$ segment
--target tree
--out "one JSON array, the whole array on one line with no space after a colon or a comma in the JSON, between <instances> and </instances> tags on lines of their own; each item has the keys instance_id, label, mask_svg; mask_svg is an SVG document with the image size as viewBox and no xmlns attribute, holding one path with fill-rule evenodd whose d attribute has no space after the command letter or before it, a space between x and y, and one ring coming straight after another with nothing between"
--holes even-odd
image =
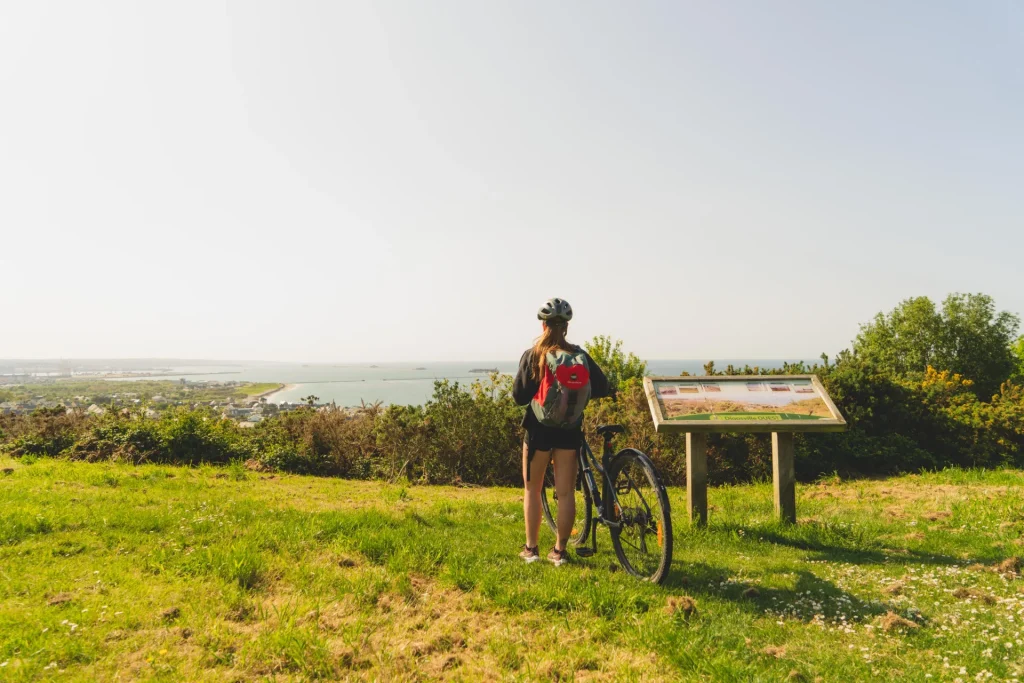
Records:
<instances>
[{"instance_id":1,"label":"tree","mask_svg":"<svg viewBox=\"0 0 1024 683\"><path fill-rule=\"evenodd\" d=\"M1019 383L1024 383L1024 336L1020 336L1011 347L1011 351L1015 359L1016 367L1013 379Z\"/></svg>"},{"instance_id":2,"label":"tree","mask_svg":"<svg viewBox=\"0 0 1024 683\"><path fill-rule=\"evenodd\" d=\"M860 332L853 345L856 353L874 362L882 369L895 376L904 376L912 372L924 372L928 366L934 364L941 317L928 297L918 297L902 301L890 314L878 313L873 322L861 326Z\"/></svg>"},{"instance_id":3,"label":"tree","mask_svg":"<svg viewBox=\"0 0 1024 683\"><path fill-rule=\"evenodd\" d=\"M608 379L611 387L616 391L626 381L632 379L642 379L647 372L647 364L632 353L627 354L622 351L623 342L619 340L613 342L609 336L599 335L584 344L585 350L603 371Z\"/></svg>"},{"instance_id":4,"label":"tree","mask_svg":"<svg viewBox=\"0 0 1024 683\"><path fill-rule=\"evenodd\" d=\"M1012 375L1017 364L1009 346L1019 329L1020 318L1008 312L997 312L992 298L983 294L959 294L952 294L945 299L940 311L928 297L907 298L888 314L879 313L872 323L863 326L854 344L855 353L873 362L882 370L899 377L925 372L928 367L954 372L972 380L979 397L986 398L998 391L1000 384Z\"/></svg>"}]
</instances>

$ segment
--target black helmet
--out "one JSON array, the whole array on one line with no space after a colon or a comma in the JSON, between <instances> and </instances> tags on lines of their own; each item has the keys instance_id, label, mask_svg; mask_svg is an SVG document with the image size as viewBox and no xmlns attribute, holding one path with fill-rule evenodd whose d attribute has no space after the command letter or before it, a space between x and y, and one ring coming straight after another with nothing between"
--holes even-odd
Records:
<instances>
[{"instance_id":1,"label":"black helmet","mask_svg":"<svg viewBox=\"0 0 1024 683\"><path fill-rule=\"evenodd\" d=\"M538 319L544 321L553 320L562 320L567 322L571 320L573 315L572 308L568 302L559 298L552 298L545 303L538 311Z\"/></svg>"}]
</instances>

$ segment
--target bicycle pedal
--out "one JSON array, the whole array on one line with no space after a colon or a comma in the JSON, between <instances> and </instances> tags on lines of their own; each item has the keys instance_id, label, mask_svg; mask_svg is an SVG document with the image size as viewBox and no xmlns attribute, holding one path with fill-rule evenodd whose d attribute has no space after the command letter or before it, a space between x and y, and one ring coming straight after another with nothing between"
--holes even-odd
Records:
<instances>
[{"instance_id":1,"label":"bicycle pedal","mask_svg":"<svg viewBox=\"0 0 1024 683\"><path fill-rule=\"evenodd\" d=\"M585 558L592 557L595 553L594 549L587 547L582 547L576 549L577 556Z\"/></svg>"}]
</instances>

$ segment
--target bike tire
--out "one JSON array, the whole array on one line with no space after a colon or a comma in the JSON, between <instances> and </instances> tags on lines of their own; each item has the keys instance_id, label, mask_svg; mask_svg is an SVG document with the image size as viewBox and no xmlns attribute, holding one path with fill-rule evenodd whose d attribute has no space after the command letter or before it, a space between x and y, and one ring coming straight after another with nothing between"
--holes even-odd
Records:
<instances>
[{"instance_id":1,"label":"bike tire","mask_svg":"<svg viewBox=\"0 0 1024 683\"><path fill-rule=\"evenodd\" d=\"M584 484L582 472L578 470L576 484L574 489L576 502L576 519L574 523L574 531L569 540L569 545L578 546L586 541L593 519L593 505L589 488ZM554 480L553 467L549 467L546 472L541 494L542 509L546 523L557 538L557 496L554 486Z\"/></svg>"},{"instance_id":2,"label":"bike tire","mask_svg":"<svg viewBox=\"0 0 1024 683\"><path fill-rule=\"evenodd\" d=\"M612 543L620 563L628 573L659 585L667 576L671 563L673 542L670 505L667 493L653 464L646 455L633 449L624 449L615 456L610 465L608 475L616 495L617 502L611 512L621 527L610 526Z\"/></svg>"}]
</instances>

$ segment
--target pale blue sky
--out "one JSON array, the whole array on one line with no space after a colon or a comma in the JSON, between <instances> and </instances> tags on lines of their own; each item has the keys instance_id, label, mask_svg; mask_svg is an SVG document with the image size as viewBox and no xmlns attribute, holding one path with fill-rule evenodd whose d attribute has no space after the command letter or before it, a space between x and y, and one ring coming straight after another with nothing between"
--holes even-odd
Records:
<instances>
[{"instance_id":1,"label":"pale blue sky","mask_svg":"<svg viewBox=\"0 0 1024 683\"><path fill-rule=\"evenodd\" d=\"M552 294L570 299L578 315L571 337L609 333L648 358L769 358L813 356L847 347L860 322L910 296L982 290L1006 310L1024 311L1024 3L1018 0L983 2L321 2L201 2L11 2L0 5L0 262L0 357L179 357L322 361L515 358L537 332L536 308Z\"/></svg>"}]
</instances>

